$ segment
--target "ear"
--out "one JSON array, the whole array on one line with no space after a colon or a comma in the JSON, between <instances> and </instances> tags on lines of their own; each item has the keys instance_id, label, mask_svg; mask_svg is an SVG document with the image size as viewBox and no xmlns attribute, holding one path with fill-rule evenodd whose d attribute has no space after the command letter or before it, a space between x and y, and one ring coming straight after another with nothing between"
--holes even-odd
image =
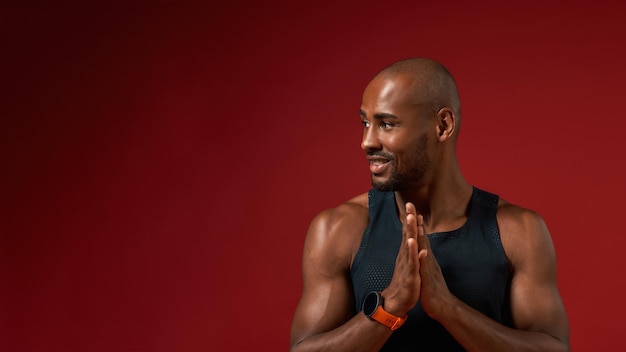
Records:
<instances>
[{"instance_id":1,"label":"ear","mask_svg":"<svg viewBox=\"0 0 626 352\"><path fill-rule=\"evenodd\" d=\"M455 133L456 129L457 120L453 110L447 107L444 107L438 111L436 116L437 122L437 136L439 141L443 142L453 137Z\"/></svg>"}]
</instances>

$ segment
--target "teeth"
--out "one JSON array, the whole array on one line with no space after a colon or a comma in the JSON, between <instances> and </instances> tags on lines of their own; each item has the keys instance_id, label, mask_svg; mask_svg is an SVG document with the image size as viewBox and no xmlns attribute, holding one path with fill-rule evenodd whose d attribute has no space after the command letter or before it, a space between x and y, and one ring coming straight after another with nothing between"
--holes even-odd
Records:
<instances>
[{"instance_id":1,"label":"teeth","mask_svg":"<svg viewBox=\"0 0 626 352\"><path fill-rule=\"evenodd\" d=\"M381 165L385 163L385 161L381 160L373 160L372 163L374 165Z\"/></svg>"}]
</instances>

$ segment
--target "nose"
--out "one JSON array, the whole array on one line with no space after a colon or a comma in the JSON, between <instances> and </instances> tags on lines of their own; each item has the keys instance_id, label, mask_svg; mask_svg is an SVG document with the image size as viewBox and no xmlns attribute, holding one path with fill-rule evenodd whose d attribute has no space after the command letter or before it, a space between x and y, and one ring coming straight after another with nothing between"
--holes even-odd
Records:
<instances>
[{"instance_id":1,"label":"nose","mask_svg":"<svg viewBox=\"0 0 626 352\"><path fill-rule=\"evenodd\" d=\"M380 150L380 144L376 130L372 125L364 127L362 140L361 145L362 150L367 152L375 150Z\"/></svg>"}]
</instances>

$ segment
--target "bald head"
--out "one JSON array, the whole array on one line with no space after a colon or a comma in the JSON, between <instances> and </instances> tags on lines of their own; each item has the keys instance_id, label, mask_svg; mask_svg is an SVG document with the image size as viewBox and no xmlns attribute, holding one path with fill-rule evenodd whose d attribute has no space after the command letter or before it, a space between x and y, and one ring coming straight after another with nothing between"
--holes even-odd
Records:
<instances>
[{"instance_id":1,"label":"bald head","mask_svg":"<svg viewBox=\"0 0 626 352\"><path fill-rule=\"evenodd\" d=\"M442 107L448 107L455 113L457 120L460 120L461 111L459 98L455 81L447 69L439 63L433 60L425 58L411 58L394 63L385 68L376 75L374 79L392 79L400 77L409 81L408 87L413 104L417 105L424 108L433 113L437 113Z\"/></svg>"}]
</instances>

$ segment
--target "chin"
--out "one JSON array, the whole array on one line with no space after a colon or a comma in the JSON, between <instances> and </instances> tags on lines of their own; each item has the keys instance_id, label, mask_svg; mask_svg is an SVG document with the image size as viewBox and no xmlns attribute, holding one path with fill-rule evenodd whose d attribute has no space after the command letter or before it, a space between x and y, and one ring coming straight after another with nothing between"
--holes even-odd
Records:
<instances>
[{"instance_id":1,"label":"chin","mask_svg":"<svg viewBox=\"0 0 626 352\"><path fill-rule=\"evenodd\" d=\"M377 191L382 192L396 191L396 187L395 186L392 182L386 181L377 181L372 178L372 182L371 182L373 189L374 187Z\"/></svg>"},{"instance_id":2,"label":"chin","mask_svg":"<svg viewBox=\"0 0 626 352\"><path fill-rule=\"evenodd\" d=\"M381 192L388 192L392 191L394 192L407 190L417 183L408 180L404 178L399 175L392 175L391 177L385 178L372 176L371 183L373 188Z\"/></svg>"}]
</instances>

